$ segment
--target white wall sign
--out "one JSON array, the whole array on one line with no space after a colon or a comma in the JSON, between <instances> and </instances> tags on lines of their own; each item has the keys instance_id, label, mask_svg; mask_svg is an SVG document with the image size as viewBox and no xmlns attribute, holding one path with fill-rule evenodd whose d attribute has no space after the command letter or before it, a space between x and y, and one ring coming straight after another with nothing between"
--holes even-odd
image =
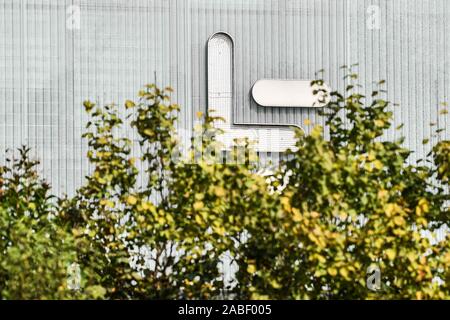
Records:
<instances>
[{"instance_id":1,"label":"white wall sign","mask_svg":"<svg viewBox=\"0 0 450 320\"><path fill-rule=\"evenodd\" d=\"M252 89L252 95L255 102L264 107L324 107L329 101L329 95L319 92L315 95L313 91L320 89L318 85L311 86L311 80L277 80L263 79L255 82ZM322 89L326 90L326 92L330 92L328 85L323 85Z\"/></svg>"},{"instance_id":2,"label":"white wall sign","mask_svg":"<svg viewBox=\"0 0 450 320\"><path fill-rule=\"evenodd\" d=\"M234 125L232 116L234 96L233 87L233 55L234 51L232 38L226 33L219 32L215 34L209 39L207 49L208 69L207 73L208 77L208 112L214 111L212 115L224 118L226 122L216 122L216 127L222 129L225 133L217 139L223 143L225 149L230 149L234 144L234 139L239 139L248 138L254 142L255 151L260 152L284 152L289 148L293 149L295 145L295 133L288 125L284 126L259 125Z\"/></svg>"}]
</instances>

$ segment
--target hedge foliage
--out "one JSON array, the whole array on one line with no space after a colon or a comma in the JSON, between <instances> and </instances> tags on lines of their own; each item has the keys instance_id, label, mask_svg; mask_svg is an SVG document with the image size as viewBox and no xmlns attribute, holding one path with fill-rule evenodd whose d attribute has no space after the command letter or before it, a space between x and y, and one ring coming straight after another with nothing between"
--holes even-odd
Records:
<instances>
[{"instance_id":1,"label":"hedge foliage","mask_svg":"<svg viewBox=\"0 0 450 320\"><path fill-rule=\"evenodd\" d=\"M322 127L315 125L308 136L297 130L297 145L269 177L258 174L256 156L248 140L236 141L235 149L227 151L226 158L244 161L218 161L224 156L217 137L221 132L213 125L221 119L199 113L201 124L196 127L199 139L194 139L187 156L183 156L176 129L179 106L170 102L170 88L162 90L151 84L141 90L137 101L127 100L124 107L129 115L125 120L118 116L118 107L114 105L99 107L88 101L83 104L90 117L84 136L89 146L88 159L94 168L73 197L58 198L52 195L50 186L38 176L37 161L30 159L28 147L20 148L17 158L9 159L0 170L0 299L206 299L210 298L291 299L450 299L450 239L436 239L437 230L448 225L450 142L444 140L435 145L424 163L408 162L411 151L404 148L401 141L385 141L383 133L392 126L392 104L380 97L384 91L378 88L369 98L362 95L357 85L351 83L343 93L331 92L331 102L321 112L326 121L327 138ZM133 154L133 141L119 134L125 130L136 132L139 155ZM378 270L379 287L368 287L370 270ZM222 271L228 262L234 264L232 280L223 278ZM312 84L321 87L323 80L315 80ZM355 74L349 74L349 80L358 78Z\"/></svg>"}]
</instances>

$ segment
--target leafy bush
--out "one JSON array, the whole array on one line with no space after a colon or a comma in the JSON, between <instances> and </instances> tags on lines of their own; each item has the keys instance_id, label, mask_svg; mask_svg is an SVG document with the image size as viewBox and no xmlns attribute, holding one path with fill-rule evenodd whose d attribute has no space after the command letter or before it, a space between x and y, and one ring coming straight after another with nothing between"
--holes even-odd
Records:
<instances>
[{"instance_id":1,"label":"leafy bush","mask_svg":"<svg viewBox=\"0 0 450 320\"><path fill-rule=\"evenodd\" d=\"M353 84L343 94L332 92L332 100L324 111L329 137L325 140L322 127L316 126L308 137L297 131L297 147L270 178L257 174L257 159L248 140L236 141L236 147L225 152L216 138L221 132L213 126L220 118L198 114L203 123L198 126L187 156L183 157L175 128L179 106L170 102L170 89L160 90L151 84L140 91L138 101L125 101L127 119L120 118L116 105L99 107L88 101L83 104L91 119L84 134L89 146L88 158L94 169L74 197L57 199L50 195L50 187L38 178L35 168L37 163L28 159L28 149L21 149L21 157L0 170L0 298L21 298L191 299L224 297L237 298L327 299L332 298L450 298L450 245L448 241L431 241L436 230L448 224L449 141L441 141L432 150L433 165L410 164L407 160L411 152L402 147L402 141L383 141L383 132L391 126L390 103L378 97L382 90L375 91L368 103ZM75 263L79 268L80 288L70 288L68 266ZM222 275L225 257L238 267L231 282ZM370 269L379 271L381 288L367 287ZM123 135L135 129L140 154L134 155L132 140ZM241 161L222 163L223 156ZM324 81L316 80L313 85L321 86Z\"/></svg>"},{"instance_id":2,"label":"leafy bush","mask_svg":"<svg viewBox=\"0 0 450 320\"><path fill-rule=\"evenodd\" d=\"M251 236L244 247L244 256L253 263L241 263L239 281L248 285L240 288L245 297L295 298L300 299L311 298L315 299L342 298L360 299L365 298L449 298L450 245L448 241L432 242L438 229L448 224L449 212L445 201L449 199L444 183L448 185L448 141L439 143L434 150L435 167L408 164L407 159L411 152L401 146L402 141L381 141L382 133L391 126L392 113L388 111L390 103L378 97L379 91L373 92L370 102L350 85L346 97L337 92L330 93L333 99L322 114L327 117L326 124L329 129L329 139L324 139L321 126L316 126L308 137L298 131L297 149L278 176L289 176L289 181L279 198L280 206L276 216L267 216L252 227ZM366 287L367 278L376 267L381 275L381 287L374 292ZM251 271L250 280L245 270ZM320 80L313 83L323 84Z\"/></svg>"},{"instance_id":3,"label":"leafy bush","mask_svg":"<svg viewBox=\"0 0 450 320\"><path fill-rule=\"evenodd\" d=\"M93 297L89 293L92 288L87 286L85 292L75 292L70 289L70 265L77 262L75 242L65 225L60 224L57 218L58 209L50 193L50 186L39 178L36 169L38 162L30 159L28 148L23 147L18 150L19 154L17 158L7 159L7 165L0 168L0 299L47 299L84 298Z\"/></svg>"}]
</instances>

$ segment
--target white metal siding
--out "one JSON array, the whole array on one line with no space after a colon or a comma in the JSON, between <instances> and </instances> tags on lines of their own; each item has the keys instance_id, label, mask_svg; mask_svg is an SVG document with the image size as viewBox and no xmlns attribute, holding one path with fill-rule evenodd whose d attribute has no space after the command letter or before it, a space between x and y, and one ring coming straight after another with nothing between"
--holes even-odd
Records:
<instances>
[{"instance_id":1,"label":"white metal siding","mask_svg":"<svg viewBox=\"0 0 450 320\"><path fill-rule=\"evenodd\" d=\"M358 62L362 83L370 88L374 80L387 79L389 98L402 106L395 109L396 124L405 123L406 146L415 149L419 156L426 154L428 146L423 147L420 141L431 134L430 122L438 122L441 127L449 127L448 118L438 118L439 102L447 101L449 96L449 65L450 3L446 0L181 0L0 0L0 150L26 143L33 147L43 163L44 174L58 192L72 192L81 184L88 167L85 158L86 148L80 137L86 120L81 102L88 98L102 103L116 102L121 104L127 98L133 98L142 84L156 81L159 86L171 85L175 90L173 97L182 107L179 127L191 129L197 111L206 111L206 46L208 38L217 31L224 31L233 36L235 44L235 120L247 123L295 123L302 126L306 117L317 123L321 122L316 109L268 108L258 106L251 99L250 91L253 83L261 78L288 79L312 79L317 70L325 68L325 78L332 88L343 88L342 74L338 70L339 66ZM81 5L81 30L66 29L67 7L72 4ZM367 7L377 4L381 11L381 29L370 30L367 26ZM398 138L402 132L391 130L388 138Z\"/></svg>"}]
</instances>

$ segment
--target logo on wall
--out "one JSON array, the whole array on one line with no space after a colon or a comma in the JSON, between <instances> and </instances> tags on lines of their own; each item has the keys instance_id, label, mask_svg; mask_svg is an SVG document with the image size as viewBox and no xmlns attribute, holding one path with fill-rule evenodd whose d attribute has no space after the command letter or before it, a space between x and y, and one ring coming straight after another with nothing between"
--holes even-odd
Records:
<instances>
[{"instance_id":1,"label":"logo on wall","mask_svg":"<svg viewBox=\"0 0 450 320\"><path fill-rule=\"evenodd\" d=\"M215 126L225 132L219 139L223 144L225 149L231 148L235 139L247 138L255 143L255 151L260 152L283 152L289 149L293 149L295 144L295 134L292 126L299 126L292 124L262 124L240 123L236 122L233 116L234 98L234 43L232 37L224 32L219 32L212 35L208 41L207 50L207 60L208 112L214 111L212 115L223 118L225 122L217 122ZM255 82L251 92L254 100L260 107L324 107L329 101L328 94L314 94L319 88L311 87L311 80L288 80L262 79ZM325 85L325 92L330 92L329 87Z\"/></svg>"}]
</instances>

